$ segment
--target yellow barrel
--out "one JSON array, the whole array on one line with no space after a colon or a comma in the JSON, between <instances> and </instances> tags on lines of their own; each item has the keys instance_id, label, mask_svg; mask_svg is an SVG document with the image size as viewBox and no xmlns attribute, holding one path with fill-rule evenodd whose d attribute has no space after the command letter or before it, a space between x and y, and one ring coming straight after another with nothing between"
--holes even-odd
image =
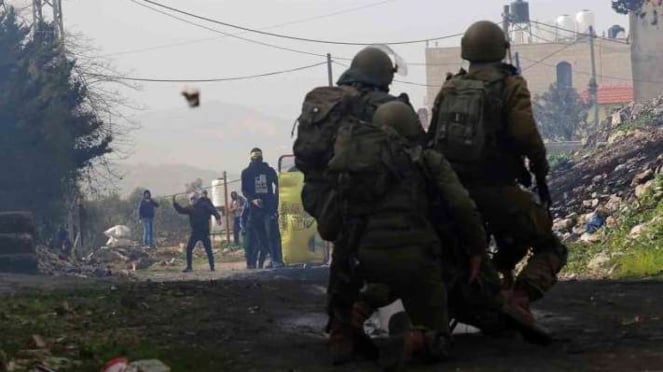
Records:
<instances>
[{"instance_id":1,"label":"yellow barrel","mask_svg":"<svg viewBox=\"0 0 663 372\"><path fill-rule=\"evenodd\" d=\"M301 172L296 171L292 172L280 172L279 177L279 218L282 246L283 259L286 264L309 264L324 263L326 250L326 242L322 240L318 233L315 221L309 214L304 211L301 198L304 177Z\"/></svg>"}]
</instances>

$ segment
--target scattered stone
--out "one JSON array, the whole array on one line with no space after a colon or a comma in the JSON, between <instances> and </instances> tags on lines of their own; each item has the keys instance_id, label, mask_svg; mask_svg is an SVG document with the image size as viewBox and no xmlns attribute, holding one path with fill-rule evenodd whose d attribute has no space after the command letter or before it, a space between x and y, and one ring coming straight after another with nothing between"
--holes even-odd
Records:
<instances>
[{"instance_id":1,"label":"scattered stone","mask_svg":"<svg viewBox=\"0 0 663 372\"><path fill-rule=\"evenodd\" d=\"M634 239L639 237L642 233L647 227L648 224L647 223L643 223L635 226L630 230L629 237Z\"/></svg>"},{"instance_id":2,"label":"scattered stone","mask_svg":"<svg viewBox=\"0 0 663 372\"><path fill-rule=\"evenodd\" d=\"M619 164L619 165L615 167L614 172L616 173L621 171L622 170L626 169L626 165L622 164Z\"/></svg>"},{"instance_id":3,"label":"scattered stone","mask_svg":"<svg viewBox=\"0 0 663 372\"><path fill-rule=\"evenodd\" d=\"M46 348L49 346L48 345L42 336L38 335L32 335L32 342L34 347L40 349Z\"/></svg>"},{"instance_id":4,"label":"scattered stone","mask_svg":"<svg viewBox=\"0 0 663 372\"><path fill-rule=\"evenodd\" d=\"M591 271L595 272L600 271L605 268L610 261L610 256L605 252L600 252L590 260L587 266L587 268Z\"/></svg>"},{"instance_id":5,"label":"scattered stone","mask_svg":"<svg viewBox=\"0 0 663 372\"><path fill-rule=\"evenodd\" d=\"M617 212L620 208L622 203L622 198L621 198L615 194L614 194L612 195L611 195L609 200L606 202L605 207L608 212L611 213Z\"/></svg>"},{"instance_id":6,"label":"scattered stone","mask_svg":"<svg viewBox=\"0 0 663 372\"><path fill-rule=\"evenodd\" d=\"M610 216L606 218L606 226L609 228L613 228L617 226L617 221L614 217Z\"/></svg>"},{"instance_id":7,"label":"scattered stone","mask_svg":"<svg viewBox=\"0 0 663 372\"><path fill-rule=\"evenodd\" d=\"M650 169L648 169L636 175L633 179L631 183L631 186L635 186L641 184L642 184L654 178L654 172Z\"/></svg>"},{"instance_id":8,"label":"scattered stone","mask_svg":"<svg viewBox=\"0 0 663 372\"><path fill-rule=\"evenodd\" d=\"M635 194L636 198L640 199L645 196L650 189L651 189L654 184L654 180L650 180L643 184L637 185L635 189Z\"/></svg>"},{"instance_id":9,"label":"scattered stone","mask_svg":"<svg viewBox=\"0 0 663 372\"><path fill-rule=\"evenodd\" d=\"M555 221L553 225L553 229L556 231L567 231L573 227L574 223L572 219L567 218L565 219L559 219Z\"/></svg>"},{"instance_id":10,"label":"scattered stone","mask_svg":"<svg viewBox=\"0 0 663 372\"><path fill-rule=\"evenodd\" d=\"M582 241L586 243L593 243L597 242L601 240L601 235L598 233L592 233L584 232L580 237L580 241Z\"/></svg>"},{"instance_id":11,"label":"scattered stone","mask_svg":"<svg viewBox=\"0 0 663 372\"><path fill-rule=\"evenodd\" d=\"M607 141L609 145L612 145L620 141L626 137L626 136L625 132L621 131L619 131L609 136Z\"/></svg>"}]
</instances>

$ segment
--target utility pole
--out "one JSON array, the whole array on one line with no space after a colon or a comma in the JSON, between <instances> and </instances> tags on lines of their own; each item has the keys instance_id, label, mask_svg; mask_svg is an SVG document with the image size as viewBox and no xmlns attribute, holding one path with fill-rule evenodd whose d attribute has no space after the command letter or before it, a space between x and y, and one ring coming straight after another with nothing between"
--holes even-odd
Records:
<instances>
[{"instance_id":1,"label":"utility pole","mask_svg":"<svg viewBox=\"0 0 663 372\"><path fill-rule=\"evenodd\" d=\"M504 5L503 9L502 20L502 27L507 41L510 45L510 31L509 33L510 25L510 6L508 5ZM509 47L508 50L508 62L512 64L512 56L511 47Z\"/></svg>"},{"instance_id":2,"label":"utility pole","mask_svg":"<svg viewBox=\"0 0 663 372\"><path fill-rule=\"evenodd\" d=\"M45 23L44 12L44 7L51 7L52 11L52 21L54 28L55 35L54 36L60 43L62 48L64 45L64 26L62 4L62 0L32 0L33 22L33 31L35 34L46 31L42 29L42 25Z\"/></svg>"},{"instance_id":3,"label":"utility pole","mask_svg":"<svg viewBox=\"0 0 663 372\"><path fill-rule=\"evenodd\" d=\"M227 173L225 170L223 173L224 195L225 207L224 211L225 219L225 226L227 243L230 244L231 240L230 239L230 218L228 198L228 186Z\"/></svg>"},{"instance_id":4,"label":"utility pole","mask_svg":"<svg viewBox=\"0 0 663 372\"><path fill-rule=\"evenodd\" d=\"M514 58L515 66L519 74L521 72L521 68L519 56L519 52L517 52L514 54Z\"/></svg>"},{"instance_id":5,"label":"utility pole","mask_svg":"<svg viewBox=\"0 0 663 372\"><path fill-rule=\"evenodd\" d=\"M328 84L330 87L333 86L333 78L332 61L331 54L329 53L327 53L327 60L328 80Z\"/></svg>"},{"instance_id":6,"label":"utility pole","mask_svg":"<svg viewBox=\"0 0 663 372\"><path fill-rule=\"evenodd\" d=\"M589 91L592 101L594 105L594 127L598 129L599 119L598 87L597 80L596 68L595 53L594 42L595 34L593 26L589 26L589 39L591 58L591 62L592 76L589 83Z\"/></svg>"}]
</instances>

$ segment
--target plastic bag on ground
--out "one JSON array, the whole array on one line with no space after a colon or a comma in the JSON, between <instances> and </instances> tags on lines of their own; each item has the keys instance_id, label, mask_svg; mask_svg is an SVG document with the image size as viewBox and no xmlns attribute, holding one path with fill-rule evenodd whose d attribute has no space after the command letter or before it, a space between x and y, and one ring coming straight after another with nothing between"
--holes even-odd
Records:
<instances>
[{"instance_id":1,"label":"plastic bag on ground","mask_svg":"<svg viewBox=\"0 0 663 372\"><path fill-rule=\"evenodd\" d=\"M127 239L131 237L131 229L128 227L124 225L115 225L104 232L105 235L110 238L123 239Z\"/></svg>"}]
</instances>

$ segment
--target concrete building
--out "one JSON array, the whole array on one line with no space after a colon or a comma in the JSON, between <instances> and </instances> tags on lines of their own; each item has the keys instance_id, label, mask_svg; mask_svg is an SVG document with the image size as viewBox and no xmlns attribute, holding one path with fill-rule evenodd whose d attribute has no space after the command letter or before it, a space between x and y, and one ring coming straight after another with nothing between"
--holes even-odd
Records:
<instances>
[{"instance_id":1,"label":"concrete building","mask_svg":"<svg viewBox=\"0 0 663 372\"><path fill-rule=\"evenodd\" d=\"M660 1L645 1L641 11L630 15L630 26L632 42L632 61L633 75L635 90L635 97L637 101L644 101L658 96L663 94L663 30L661 26L663 19L659 19L663 13L663 6Z\"/></svg>"},{"instance_id":2,"label":"concrete building","mask_svg":"<svg viewBox=\"0 0 663 372\"><path fill-rule=\"evenodd\" d=\"M513 56L518 55L523 76L527 79L529 88L534 95L540 94L549 89L550 85L561 79L569 82L580 93L587 89L591 76L591 58L589 42L585 39L581 39L571 42L555 42L520 44L513 45L512 50ZM632 89L633 76L631 66L631 46L624 40L600 38L595 38L596 69L599 91L603 88L620 87L620 97L632 99L633 94L624 94L623 89ZM433 105L435 97L448 72L457 72L461 66L467 66L461 59L459 46L450 48L426 48L427 82L430 86L427 91L427 98L426 103L429 108ZM663 53L663 45L660 52ZM663 64L659 67L663 69Z\"/></svg>"}]
</instances>

